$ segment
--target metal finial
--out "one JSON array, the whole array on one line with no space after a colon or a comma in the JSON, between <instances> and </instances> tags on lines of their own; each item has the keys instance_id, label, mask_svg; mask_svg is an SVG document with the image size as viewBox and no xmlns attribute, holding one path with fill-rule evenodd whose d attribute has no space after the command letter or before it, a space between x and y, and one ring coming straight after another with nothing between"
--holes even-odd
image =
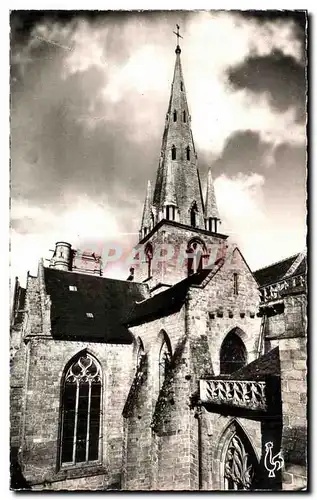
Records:
<instances>
[{"instance_id":1,"label":"metal finial","mask_svg":"<svg viewBox=\"0 0 317 500\"><path fill-rule=\"evenodd\" d=\"M179 34L179 30L180 28L178 24L176 24L177 32L173 31L173 32L177 37L177 46L175 51L176 53L180 53L181 51L179 44L179 38L183 38L182 39L184 38Z\"/></svg>"}]
</instances>

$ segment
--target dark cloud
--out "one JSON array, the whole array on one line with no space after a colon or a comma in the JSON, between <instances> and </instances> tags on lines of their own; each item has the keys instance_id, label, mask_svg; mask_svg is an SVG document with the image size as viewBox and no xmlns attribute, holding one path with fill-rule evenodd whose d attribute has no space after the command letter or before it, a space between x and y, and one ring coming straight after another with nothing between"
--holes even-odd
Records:
<instances>
[{"instance_id":1,"label":"dark cloud","mask_svg":"<svg viewBox=\"0 0 317 500\"><path fill-rule=\"evenodd\" d=\"M255 19L259 22L264 23L270 21L292 21L297 28L297 37L304 39L305 35L308 16L307 10L244 10L246 11L238 10L239 11L234 10L235 14L245 19Z\"/></svg>"},{"instance_id":2,"label":"dark cloud","mask_svg":"<svg viewBox=\"0 0 317 500\"><path fill-rule=\"evenodd\" d=\"M228 74L229 82L237 89L246 88L251 91L256 93L269 92L270 96L271 104L274 108L282 112L286 111L289 107L294 106L297 111L297 116L299 121L305 121L306 117L306 76L305 67L297 62L291 57L284 56L281 52L276 51L272 54L264 57L250 57L242 64L228 70Z\"/></svg>"},{"instance_id":3,"label":"dark cloud","mask_svg":"<svg viewBox=\"0 0 317 500\"><path fill-rule=\"evenodd\" d=\"M305 208L307 183L306 176L307 152L304 146L291 147L287 144L281 144L276 149L274 153L274 159L276 167L275 172L271 174L268 171L267 180L267 187L271 194L273 199L277 199L284 204L288 201L288 205L295 211L303 212ZM289 198L287 201L281 193L288 193Z\"/></svg>"},{"instance_id":4,"label":"dark cloud","mask_svg":"<svg viewBox=\"0 0 317 500\"><path fill-rule=\"evenodd\" d=\"M306 218L306 151L304 146L291 146L287 144L282 144L273 149L271 144L263 142L257 134L251 131L241 131L231 136L226 143L222 156L212 164L213 178L223 174L229 177L235 177L242 172L246 174L257 173L263 176L265 180L263 187L264 202L265 210L271 221L272 227L280 225L299 225Z\"/></svg>"},{"instance_id":5,"label":"dark cloud","mask_svg":"<svg viewBox=\"0 0 317 500\"><path fill-rule=\"evenodd\" d=\"M224 173L229 176L234 176L241 172L247 174L256 172L257 173L262 173L267 170L268 158L271 157L272 149L272 144L268 143L262 141L258 133L248 130L246 131L240 131L230 136L227 140L221 157L214 161L212 165L213 176L215 177Z\"/></svg>"}]
</instances>

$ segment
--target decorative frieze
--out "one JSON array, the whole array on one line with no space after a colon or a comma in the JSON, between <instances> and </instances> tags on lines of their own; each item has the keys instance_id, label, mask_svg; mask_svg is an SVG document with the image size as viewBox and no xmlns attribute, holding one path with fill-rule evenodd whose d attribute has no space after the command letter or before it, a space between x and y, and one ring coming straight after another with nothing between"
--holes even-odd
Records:
<instances>
[{"instance_id":1,"label":"decorative frieze","mask_svg":"<svg viewBox=\"0 0 317 500\"><path fill-rule=\"evenodd\" d=\"M266 395L265 393L266 383L263 381L228 380L227 380L200 380L200 399L202 403L223 404L244 408L261 410L265 410L267 407Z\"/></svg>"},{"instance_id":2,"label":"decorative frieze","mask_svg":"<svg viewBox=\"0 0 317 500\"><path fill-rule=\"evenodd\" d=\"M292 277L262 288L261 291L261 302L266 302L274 300L281 298L289 293L296 293L294 292L305 290L306 280L304 275Z\"/></svg>"}]
</instances>

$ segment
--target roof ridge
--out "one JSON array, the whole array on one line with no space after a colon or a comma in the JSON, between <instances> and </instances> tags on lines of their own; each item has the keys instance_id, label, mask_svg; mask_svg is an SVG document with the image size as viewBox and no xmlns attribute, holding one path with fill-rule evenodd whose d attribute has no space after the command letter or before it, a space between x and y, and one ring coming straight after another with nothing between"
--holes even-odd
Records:
<instances>
[{"instance_id":1,"label":"roof ridge","mask_svg":"<svg viewBox=\"0 0 317 500\"><path fill-rule=\"evenodd\" d=\"M280 261L273 262L273 263L266 266L264 266L253 271L253 274L257 272L268 268L285 261L294 257L296 258L301 252L299 252L293 255L279 260Z\"/></svg>"},{"instance_id":2,"label":"roof ridge","mask_svg":"<svg viewBox=\"0 0 317 500\"><path fill-rule=\"evenodd\" d=\"M50 270L50 271L66 273L69 275L77 276L76 275L82 276L86 276L94 278L104 279L114 281L124 282L128 284L141 285L147 287L149 286L147 285L149 284L140 282L127 280L123 279L108 277L103 275L93 274L82 272L82 273L74 271L57 269L52 267L44 267L45 270Z\"/></svg>"}]
</instances>

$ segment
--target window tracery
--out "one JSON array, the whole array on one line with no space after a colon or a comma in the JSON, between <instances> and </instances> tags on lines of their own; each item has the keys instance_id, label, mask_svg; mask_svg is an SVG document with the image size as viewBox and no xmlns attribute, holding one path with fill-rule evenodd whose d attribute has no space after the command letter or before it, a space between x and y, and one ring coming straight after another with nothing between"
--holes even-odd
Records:
<instances>
[{"instance_id":1,"label":"window tracery","mask_svg":"<svg viewBox=\"0 0 317 500\"><path fill-rule=\"evenodd\" d=\"M100 425L101 405L101 389L102 385L100 365L87 353L82 353L71 365L68 369L65 376L63 386L62 419L61 448L61 464L72 464L85 463L98 460L99 456Z\"/></svg>"},{"instance_id":2,"label":"window tracery","mask_svg":"<svg viewBox=\"0 0 317 500\"><path fill-rule=\"evenodd\" d=\"M247 438L243 439L236 430L230 439L227 449L224 462L224 474L225 490L251 490L255 475L256 459L250 445L248 447Z\"/></svg>"}]
</instances>

